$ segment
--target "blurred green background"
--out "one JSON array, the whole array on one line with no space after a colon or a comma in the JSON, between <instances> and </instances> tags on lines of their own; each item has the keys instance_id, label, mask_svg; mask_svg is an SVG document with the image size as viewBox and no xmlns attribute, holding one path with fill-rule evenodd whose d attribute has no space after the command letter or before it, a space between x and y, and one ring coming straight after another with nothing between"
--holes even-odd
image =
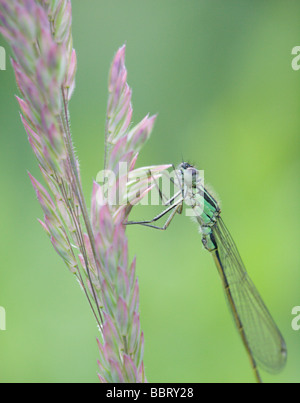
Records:
<instances>
[{"instance_id":1,"label":"blurred green background","mask_svg":"<svg viewBox=\"0 0 300 403\"><path fill-rule=\"evenodd\" d=\"M166 163L178 163L184 158L205 170L206 183L211 184L221 199L223 217L237 244L247 269L286 339L288 350L287 367L278 375L261 374L266 382L300 382L300 333L291 329L292 308L300 304L299 200L300 136L300 71L293 71L291 49L300 44L300 3L295 1L229 1L171 0L85 1L73 0L73 36L78 58L77 87L70 105L73 138L79 158L86 197L90 199L92 180L102 167L108 71L114 54L123 43L127 43L126 58L129 84L133 90L134 123L140 121L146 113L159 113L152 136L140 155L138 166ZM6 331L0 331L0 382L97 382L97 328L84 296L45 236L37 221L42 215L26 171L41 178L19 117L18 108L14 95L17 91L11 66L7 59L7 71L0 71L0 180L1 198L0 221L0 305L6 309ZM227 308L219 277L211 256L203 250L196 226L183 215L178 217L165 233L141 227L128 228L131 256L137 254L137 270L140 286L140 306L142 327L145 334L145 361L147 379L151 382L253 382L253 377L246 354ZM154 213L152 207L138 207L132 217L139 219L151 218ZM0 45L10 51L1 37Z\"/></svg>"}]
</instances>

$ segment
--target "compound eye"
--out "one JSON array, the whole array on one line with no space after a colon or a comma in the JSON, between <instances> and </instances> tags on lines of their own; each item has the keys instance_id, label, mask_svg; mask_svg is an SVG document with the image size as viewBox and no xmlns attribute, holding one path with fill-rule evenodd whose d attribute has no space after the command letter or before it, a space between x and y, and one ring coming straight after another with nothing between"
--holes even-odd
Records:
<instances>
[{"instance_id":1,"label":"compound eye","mask_svg":"<svg viewBox=\"0 0 300 403\"><path fill-rule=\"evenodd\" d=\"M187 169L191 167L191 165L189 163L185 162L184 161L181 165L181 166L183 169Z\"/></svg>"}]
</instances>

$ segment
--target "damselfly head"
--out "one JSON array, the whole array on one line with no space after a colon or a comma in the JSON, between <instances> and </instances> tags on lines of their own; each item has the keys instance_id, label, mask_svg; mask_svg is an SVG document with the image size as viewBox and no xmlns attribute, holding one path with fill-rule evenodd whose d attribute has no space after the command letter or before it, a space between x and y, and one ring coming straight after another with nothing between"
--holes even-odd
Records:
<instances>
[{"instance_id":1,"label":"damselfly head","mask_svg":"<svg viewBox=\"0 0 300 403\"><path fill-rule=\"evenodd\" d=\"M180 173L182 179L182 183L190 187L196 187L197 184L201 178L199 178L199 172L195 167L190 164L186 162L182 162L179 166L178 169Z\"/></svg>"}]
</instances>

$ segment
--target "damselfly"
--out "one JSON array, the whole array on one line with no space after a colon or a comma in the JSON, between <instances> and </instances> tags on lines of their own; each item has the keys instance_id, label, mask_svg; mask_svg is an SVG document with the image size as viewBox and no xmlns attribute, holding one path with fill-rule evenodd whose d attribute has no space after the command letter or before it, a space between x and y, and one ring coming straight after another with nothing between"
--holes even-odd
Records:
<instances>
[{"instance_id":1,"label":"damselfly","mask_svg":"<svg viewBox=\"0 0 300 403\"><path fill-rule=\"evenodd\" d=\"M190 164L182 162L176 171L176 178L172 182L179 187L179 191L164 204L168 207L161 213L149 221L132 221L125 224L139 224L158 229L166 230L176 213L181 213L184 203L192 210L195 221L199 224L202 236L202 242L204 246L212 255L221 278L227 299L237 328L247 352L257 381L262 382L257 365L269 372L274 373L280 371L285 365L287 354L285 342L281 334L253 283L247 273L236 246L220 215L221 211L217 201L207 190L204 186L198 170ZM162 228L153 224L168 213L171 213Z\"/></svg>"}]
</instances>

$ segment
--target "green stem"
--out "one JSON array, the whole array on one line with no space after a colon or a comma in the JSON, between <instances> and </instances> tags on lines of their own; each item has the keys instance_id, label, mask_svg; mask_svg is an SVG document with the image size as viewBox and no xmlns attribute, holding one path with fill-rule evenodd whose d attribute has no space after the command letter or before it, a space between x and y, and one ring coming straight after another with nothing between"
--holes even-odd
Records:
<instances>
[{"instance_id":1,"label":"green stem","mask_svg":"<svg viewBox=\"0 0 300 403\"><path fill-rule=\"evenodd\" d=\"M61 88L64 107L64 117L63 122L64 122L66 145L68 154L70 161L71 166L76 185L74 189L76 193L85 224L89 239L90 239L91 246L95 264L98 274L100 279L100 272L95 247L95 241L89 218L80 180L73 148L69 124L67 102L65 96L65 92L63 87ZM101 323L103 324L103 320L102 315L98 306L96 296L92 282L89 269L87 265L87 270L90 282L97 308Z\"/></svg>"}]
</instances>

